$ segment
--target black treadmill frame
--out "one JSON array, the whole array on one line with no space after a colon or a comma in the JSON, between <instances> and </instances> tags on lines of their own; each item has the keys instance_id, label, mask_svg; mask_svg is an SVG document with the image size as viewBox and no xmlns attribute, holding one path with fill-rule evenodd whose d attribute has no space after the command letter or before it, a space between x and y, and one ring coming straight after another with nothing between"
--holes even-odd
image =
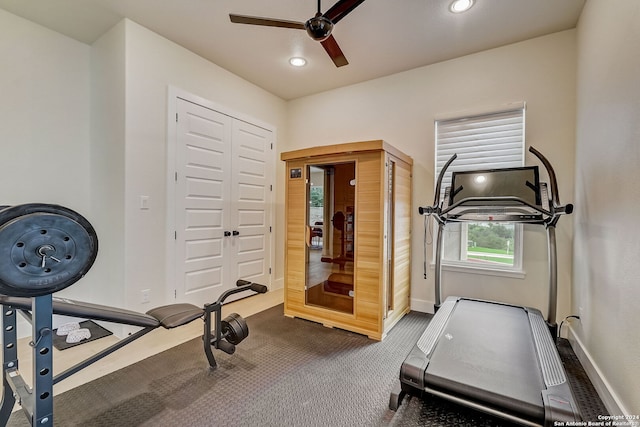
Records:
<instances>
[{"instance_id":1,"label":"black treadmill frame","mask_svg":"<svg viewBox=\"0 0 640 427\"><path fill-rule=\"evenodd\" d=\"M573 212L573 204L560 205L556 176L550 163L536 148L530 147L529 151L537 157L546 169L550 180L550 188L544 183L539 183L540 205L532 205L528 201L515 197L471 197L459 200L450 206L449 188L445 189L444 201L439 204L442 181L448 167L458 156L453 155L440 171L435 192L433 206L418 208L421 215L432 215L439 225L436 240L435 281L435 315L421 337L405 360L400 371L400 379L391 394L389 405L390 409L397 410L406 392L426 392L469 407L524 425L539 425L552 426L554 421L570 421L581 420L555 345L557 331L556 317L557 305L557 254L555 228L560 216ZM465 298L451 297L442 305L441 271L444 227L449 222L478 221L477 213L491 207L493 201L497 212L503 212L506 204L517 214L498 215L495 220L516 223L538 224L544 226L547 231L549 275L548 311L546 322L538 310L526 307L520 307L528 313L538 364L545 388L541 393L544 409L543 419L521 414L512 408L504 409L494 402L488 403L464 395L464 392L454 391L430 385L426 373L431 357L445 327L455 309L455 305ZM493 304L503 303L465 299ZM520 206L524 209L524 214L517 213Z\"/></svg>"}]
</instances>

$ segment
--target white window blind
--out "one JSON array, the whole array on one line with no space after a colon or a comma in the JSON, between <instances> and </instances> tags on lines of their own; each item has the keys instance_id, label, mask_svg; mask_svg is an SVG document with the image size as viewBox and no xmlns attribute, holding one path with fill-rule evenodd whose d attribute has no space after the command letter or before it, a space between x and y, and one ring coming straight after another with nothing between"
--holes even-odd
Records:
<instances>
[{"instance_id":1,"label":"white window blind","mask_svg":"<svg viewBox=\"0 0 640 427\"><path fill-rule=\"evenodd\" d=\"M457 154L457 158L449 167L442 183L440 198L442 198L445 189L451 185L451 174L455 171L482 170L524 166L525 146L525 108L523 103L517 107L483 114L471 114L465 117L450 118L435 120L436 146L435 160L436 180L445 164L453 154ZM501 234L498 242L489 243L478 234L478 223L452 223L445 230L443 260L445 264L477 268L494 271L520 271L522 263L522 226L511 224L499 225L509 234ZM473 233L470 227L475 227Z\"/></svg>"},{"instance_id":2,"label":"white window blind","mask_svg":"<svg viewBox=\"0 0 640 427\"><path fill-rule=\"evenodd\" d=\"M516 109L494 113L454 119L440 120L435 121L436 141L436 178L444 165L453 154L457 154L457 158L447 171L442 184L443 189L450 185L452 171L492 169L510 167L519 167L524 165L524 157L525 111L522 107Z\"/></svg>"}]
</instances>

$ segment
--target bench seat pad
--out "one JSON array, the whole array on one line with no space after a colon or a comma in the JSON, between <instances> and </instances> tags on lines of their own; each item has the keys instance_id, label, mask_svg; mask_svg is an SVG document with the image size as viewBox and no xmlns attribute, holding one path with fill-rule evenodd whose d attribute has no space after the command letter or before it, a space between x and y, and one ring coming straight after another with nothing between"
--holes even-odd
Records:
<instances>
[{"instance_id":1,"label":"bench seat pad","mask_svg":"<svg viewBox=\"0 0 640 427\"><path fill-rule=\"evenodd\" d=\"M191 304L181 303L158 307L150 310L145 313L157 319L163 327L169 329L187 324L196 319L202 317L204 313L203 309Z\"/></svg>"}]
</instances>

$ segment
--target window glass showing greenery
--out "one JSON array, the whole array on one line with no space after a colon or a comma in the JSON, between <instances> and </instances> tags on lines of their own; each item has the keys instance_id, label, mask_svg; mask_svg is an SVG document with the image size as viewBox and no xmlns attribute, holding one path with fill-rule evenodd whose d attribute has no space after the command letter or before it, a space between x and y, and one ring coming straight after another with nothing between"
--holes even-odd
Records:
<instances>
[{"instance_id":1,"label":"window glass showing greenery","mask_svg":"<svg viewBox=\"0 0 640 427\"><path fill-rule=\"evenodd\" d=\"M485 223L469 223L467 232L468 236L467 247L467 259L488 262L496 263L513 266L514 260L514 224Z\"/></svg>"},{"instance_id":2,"label":"window glass showing greenery","mask_svg":"<svg viewBox=\"0 0 640 427\"><path fill-rule=\"evenodd\" d=\"M452 164L443 180L443 189L450 185L452 171L482 170L524 166L525 132L525 111L524 104L520 104L516 107L435 121L436 136L435 168L437 177L441 169L454 153L458 158ZM487 223L448 223L445 228L443 254L443 263L464 266L472 266L500 270L520 270L522 263L522 225L503 223L485 222Z\"/></svg>"}]
</instances>

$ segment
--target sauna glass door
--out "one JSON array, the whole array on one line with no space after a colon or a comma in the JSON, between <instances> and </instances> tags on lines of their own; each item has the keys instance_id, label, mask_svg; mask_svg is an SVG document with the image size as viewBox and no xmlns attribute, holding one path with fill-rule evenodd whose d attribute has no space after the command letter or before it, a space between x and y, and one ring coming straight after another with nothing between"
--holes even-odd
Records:
<instances>
[{"instance_id":1,"label":"sauna glass door","mask_svg":"<svg viewBox=\"0 0 640 427\"><path fill-rule=\"evenodd\" d=\"M353 313L354 276L355 234L355 161L344 163L309 165L306 172L308 177L306 198L307 204L306 255L305 300L307 305L319 306L346 313Z\"/></svg>"}]
</instances>

